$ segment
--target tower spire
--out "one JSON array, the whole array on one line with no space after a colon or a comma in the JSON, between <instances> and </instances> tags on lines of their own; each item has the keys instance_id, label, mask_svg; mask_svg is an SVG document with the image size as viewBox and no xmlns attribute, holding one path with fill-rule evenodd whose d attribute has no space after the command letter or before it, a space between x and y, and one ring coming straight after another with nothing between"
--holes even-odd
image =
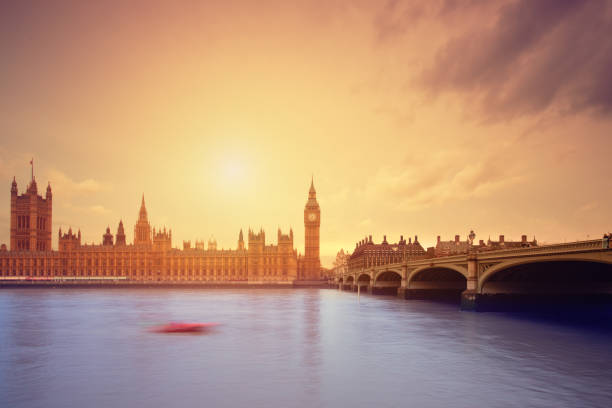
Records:
<instances>
[{"instance_id":1,"label":"tower spire","mask_svg":"<svg viewBox=\"0 0 612 408\"><path fill-rule=\"evenodd\" d=\"M309 200L310 203L316 202L316 191L314 185L314 179L312 176L311 181L311 185L310 187L308 196Z\"/></svg>"},{"instance_id":2,"label":"tower spire","mask_svg":"<svg viewBox=\"0 0 612 408\"><path fill-rule=\"evenodd\" d=\"M144 196L144 192L142 195L141 205L139 213L139 220L142 220L147 221L147 213Z\"/></svg>"},{"instance_id":3,"label":"tower spire","mask_svg":"<svg viewBox=\"0 0 612 408\"><path fill-rule=\"evenodd\" d=\"M34 168L33 161L33 157L32 157L30 162L31 166L31 180L34 181L34 174L33 170Z\"/></svg>"}]
</instances>

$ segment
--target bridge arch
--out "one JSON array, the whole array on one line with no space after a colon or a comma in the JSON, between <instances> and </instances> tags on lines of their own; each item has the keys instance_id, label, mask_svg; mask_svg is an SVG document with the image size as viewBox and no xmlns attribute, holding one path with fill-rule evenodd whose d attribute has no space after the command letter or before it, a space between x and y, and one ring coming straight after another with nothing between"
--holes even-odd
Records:
<instances>
[{"instance_id":1,"label":"bridge arch","mask_svg":"<svg viewBox=\"0 0 612 408\"><path fill-rule=\"evenodd\" d=\"M346 282L347 284L351 284L354 283L354 277L351 275L350 275L346 277Z\"/></svg>"},{"instance_id":2,"label":"bridge arch","mask_svg":"<svg viewBox=\"0 0 612 408\"><path fill-rule=\"evenodd\" d=\"M444 265L430 265L416 269L409 274L406 284L406 297L412 299L420 299L459 302L462 292L467 289L467 270L459 266L443 264Z\"/></svg>"},{"instance_id":3,"label":"bridge arch","mask_svg":"<svg viewBox=\"0 0 612 408\"><path fill-rule=\"evenodd\" d=\"M360 274L357 280L360 284L369 284L371 280L371 279L370 275L366 273L361 273L363 274Z\"/></svg>"},{"instance_id":4,"label":"bridge arch","mask_svg":"<svg viewBox=\"0 0 612 408\"><path fill-rule=\"evenodd\" d=\"M386 295L390 295L397 296L399 288L401 287L402 281L402 273L395 270L382 270L377 273L374 278L375 278L372 287L372 294Z\"/></svg>"},{"instance_id":5,"label":"bridge arch","mask_svg":"<svg viewBox=\"0 0 612 408\"><path fill-rule=\"evenodd\" d=\"M596 253L583 256L567 255L534 258L503 262L489 268L478 277L478 293L520 293L526 291L530 293L558 293L582 292L586 293L601 292L612 293L612 257L605 258Z\"/></svg>"},{"instance_id":6,"label":"bridge arch","mask_svg":"<svg viewBox=\"0 0 612 408\"><path fill-rule=\"evenodd\" d=\"M425 275L432 274L438 272L442 272L437 275L450 276L461 275L465 279L467 279L468 273L467 269L463 267L458 266L449 264L450 265L437 265L431 266L431 265L418 268L410 272L407 278L407 284L409 285L412 281L417 280L423 280L425 277ZM457 272L453 274L444 274L442 271L446 271Z\"/></svg>"},{"instance_id":7,"label":"bridge arch","mask_svg":"<svg viewBox=\"0 0 612 408\"><path fill-rule=\"evenodd\" d=\"M402 276L402 275L400 271L394 270L388 269L390 270L382 270L376 273L375 272L374 280L374 284L379 283L377 282L399 281L401 284Z\"/></svg>"}]
</instances>

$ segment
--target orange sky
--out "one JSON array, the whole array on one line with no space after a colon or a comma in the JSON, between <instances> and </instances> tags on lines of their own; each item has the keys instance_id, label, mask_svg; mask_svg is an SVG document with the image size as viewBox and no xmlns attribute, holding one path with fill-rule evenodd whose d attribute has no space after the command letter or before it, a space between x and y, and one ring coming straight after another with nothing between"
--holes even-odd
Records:
<instances>
[{"instance_id":1,"label":"orange sky","mask_svg":"<svg viewBox=\"0 0 612 408\"><path fill-rule=\"evenodd\" d=\"M610 4L604 1L383 2L330 0L326 1L122 2L21 2L0 4L0 178L6 187L0 191L0 242L9 242L10 181L16 176L21 193L29 179L29 158L34 157L40 190L50 181L54 192L54 247L59 226L81 228L85 241L99 242L107 224L114 232L121 217L130 241L143 191L152 225L173 228L173 244L215 236L221 248L235 247L239 229L263 227L274 243L277 228L294 229L297 249L303 253L303 210L312 173L322 210L321 259L329 267L339 248L352 250L356 241L370 233L377 240L418 235L425 247L433 244L438 234L447 239L475 230L479 240L503 234L517 240L524 233L547 242L592 238L612 229L612 141L612 52Z\"/></svg>"}]
</instances>

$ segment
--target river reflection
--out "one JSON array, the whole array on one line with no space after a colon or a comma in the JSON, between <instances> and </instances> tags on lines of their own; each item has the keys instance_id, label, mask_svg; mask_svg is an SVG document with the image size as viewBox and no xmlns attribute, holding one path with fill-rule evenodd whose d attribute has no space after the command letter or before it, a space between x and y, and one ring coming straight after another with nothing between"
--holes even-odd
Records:
<instances>
[{"instance_id":1,"label":"river reflection","mask_svg":"<svg viewBox=\"0 0 612 408\"><path fill-rule=\"evenodd\" d=\"M396 407L402 405L421 407L470 407L479 406L522 407L609 407L612 400L612 332L546 319L490 313L460 312L457 306L420 301L406 301L390 297L362 296L330 290L241 290L13 289L0 291L0 405L10 407L106 407L111 406L162 407ZM218 329L198 336L168 335L148 332L150 326L171 321L220 322Z\"/></svg>"}]
</instances>

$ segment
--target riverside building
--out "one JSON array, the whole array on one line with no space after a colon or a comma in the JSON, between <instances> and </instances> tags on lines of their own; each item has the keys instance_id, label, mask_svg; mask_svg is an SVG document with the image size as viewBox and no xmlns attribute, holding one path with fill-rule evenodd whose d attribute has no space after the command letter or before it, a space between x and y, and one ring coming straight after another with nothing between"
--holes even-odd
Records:
<instances>
[{"instance_id":1,"label":"riverside building","mask_svg":"<svg viewBox=\"0 0 612 408\"><path fill-rule=\"evenodd\" d=\"M203 242L199 241L191 248L191 241L184 241L182 250L172 247L172 230L151 228L143 194L137 222L134 227L134 243L127 244L123 222L119 221L115 235L107 227L100 244L86 244L82 242L80 230L76 232L58 230L58 250L53 250L51 244L52 197L50 184L47 188L45 199L38 194L35 178L33 174L31 181L25 193L19 197L16 180L12 182L11 195L10 250L3 243L0 248L0 277L4 280L119 280L148 283L211 283L290 284L297 280L320 280L321 266L319 256L320 209L316 199L316 192L312 181L304 212L305 234L305 255L299 255L293 244L293 229L287 233L277 230L277 244L266 243L266 235L262 228L258 231L248 230L246 240L241 229L234 249L217 249L217 242L211 238L206 249Z\"/></svg>"}]
</instances>

